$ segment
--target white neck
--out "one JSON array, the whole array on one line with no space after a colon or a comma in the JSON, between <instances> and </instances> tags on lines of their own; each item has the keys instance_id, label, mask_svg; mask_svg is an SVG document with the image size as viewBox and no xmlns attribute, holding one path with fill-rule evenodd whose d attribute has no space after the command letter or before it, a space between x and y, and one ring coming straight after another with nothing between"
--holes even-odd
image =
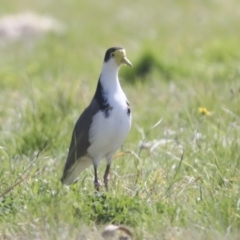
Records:
<instances>
[{"instance_id":1,"label":"white neck","mask_svg":"<svg viewBox=\"0 0 240 240\"><path fill-rule=\"evenodd\" d=\"M121 88L118 77L119 65L118 67L114 59L112 59L107 62L108 63L103 63L102 71L101 74L100 79L103 89L106 94L113 93L119 90L119 87L121 90Z\"/></svg>"}]
</instances>

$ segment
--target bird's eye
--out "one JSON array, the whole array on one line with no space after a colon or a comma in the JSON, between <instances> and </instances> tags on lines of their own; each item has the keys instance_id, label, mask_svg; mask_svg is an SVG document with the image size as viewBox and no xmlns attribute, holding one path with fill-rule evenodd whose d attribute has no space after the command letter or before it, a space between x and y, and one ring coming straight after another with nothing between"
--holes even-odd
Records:
<instances>
[{"instance_id":1,"label":"bird's eye","mask_svg":"<svg viewBox=\"0 0 240 240\"><path fill-rule=\"evenodd\" d=\"M114 53L111 53L111 56L114 57Z\"/></svg>"}]
</instances>

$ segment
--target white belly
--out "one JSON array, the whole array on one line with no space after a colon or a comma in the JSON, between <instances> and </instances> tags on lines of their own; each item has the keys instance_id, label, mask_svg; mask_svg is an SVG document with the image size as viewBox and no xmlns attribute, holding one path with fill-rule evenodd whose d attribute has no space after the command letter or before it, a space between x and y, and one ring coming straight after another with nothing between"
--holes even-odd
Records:
<instances>
[{"instance_id":1,"label":"white belly","mask_svg":"<svg viewBox=\"0 0 240 240\"><path fill-rule=\"evenodd\" d=\"M126 103L122 105L118 104L111 109L109 113L109 117L105 117L103 112L99 111L93 118L89 136L90 142L90 146L87 150L89 154L94 160L98 162L104 157L109 154L114 154L121 145L126 138L129 132L131 125L131 114L130 117L127 113Z\"/></svg>"}]
</instances>

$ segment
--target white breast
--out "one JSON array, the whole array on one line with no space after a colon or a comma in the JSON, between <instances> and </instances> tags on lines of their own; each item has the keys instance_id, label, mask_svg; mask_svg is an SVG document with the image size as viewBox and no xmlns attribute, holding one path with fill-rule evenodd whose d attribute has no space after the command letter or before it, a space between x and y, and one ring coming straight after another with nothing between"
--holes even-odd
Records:
<instances>
[{"instance_id":1,"label":"white breast","mask_svg":"<svg viewBox=\"0 0 240 240\"><path fill-rule=\"evenodd\" d=\"M113 108L109 112L109 117L106 117L102 111L99 111L93 118L93 119L89 134L90 146L87 151L92 158L98 161L110 153L114 153L120 146L126 138L129 132L131 125L131 115L127 115L127 109L126 98L123 92L119 91L120 92L114 94L113 96L109 96L108 101L109 105Z\"/></svg>"}]
</instances>

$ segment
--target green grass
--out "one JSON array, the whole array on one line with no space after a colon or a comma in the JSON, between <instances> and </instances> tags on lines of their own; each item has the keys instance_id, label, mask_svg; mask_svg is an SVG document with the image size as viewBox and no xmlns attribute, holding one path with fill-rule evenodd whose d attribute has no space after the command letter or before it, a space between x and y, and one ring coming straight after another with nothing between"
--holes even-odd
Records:
<instances>
[{"instance_id":1,"label":"green grass","mask_svg":"<svg viewBox=\"0 0 240 240\"><path fill-rule=\"evenodd\" d=\"M40 38L0 45L0 164L0 239L88 239L100 239L102 229L110 223L126 225L132 229L136 239L238 239L240 226L240 75L239 62L240 56L239 23L238 0L222 1L152 1L88 1L84 3L80 1L11 1L2 2L0 15L30 10L55 17L65 25L66 31L62 34L49 34ZM122 67L120 74L121 82L130 102L133 114L133 122L130 134L119 151L131 151L113 160L109 190L107 194L103 188L99 194L94 192L92 167L83 172L79 181L68 189L62 186L60 180L74 123L93 95L99 75L104 53L107 48L116 45L124 46L135 68ZM211 115L203 115L198 112L199 107L206 107ZM22 182L6 193L7 189L23 178ZM103 175L105 164L103 161L99 171L100 176ZM152 128L161 119L160 124Z\"/></svg>"}]
</instances>

